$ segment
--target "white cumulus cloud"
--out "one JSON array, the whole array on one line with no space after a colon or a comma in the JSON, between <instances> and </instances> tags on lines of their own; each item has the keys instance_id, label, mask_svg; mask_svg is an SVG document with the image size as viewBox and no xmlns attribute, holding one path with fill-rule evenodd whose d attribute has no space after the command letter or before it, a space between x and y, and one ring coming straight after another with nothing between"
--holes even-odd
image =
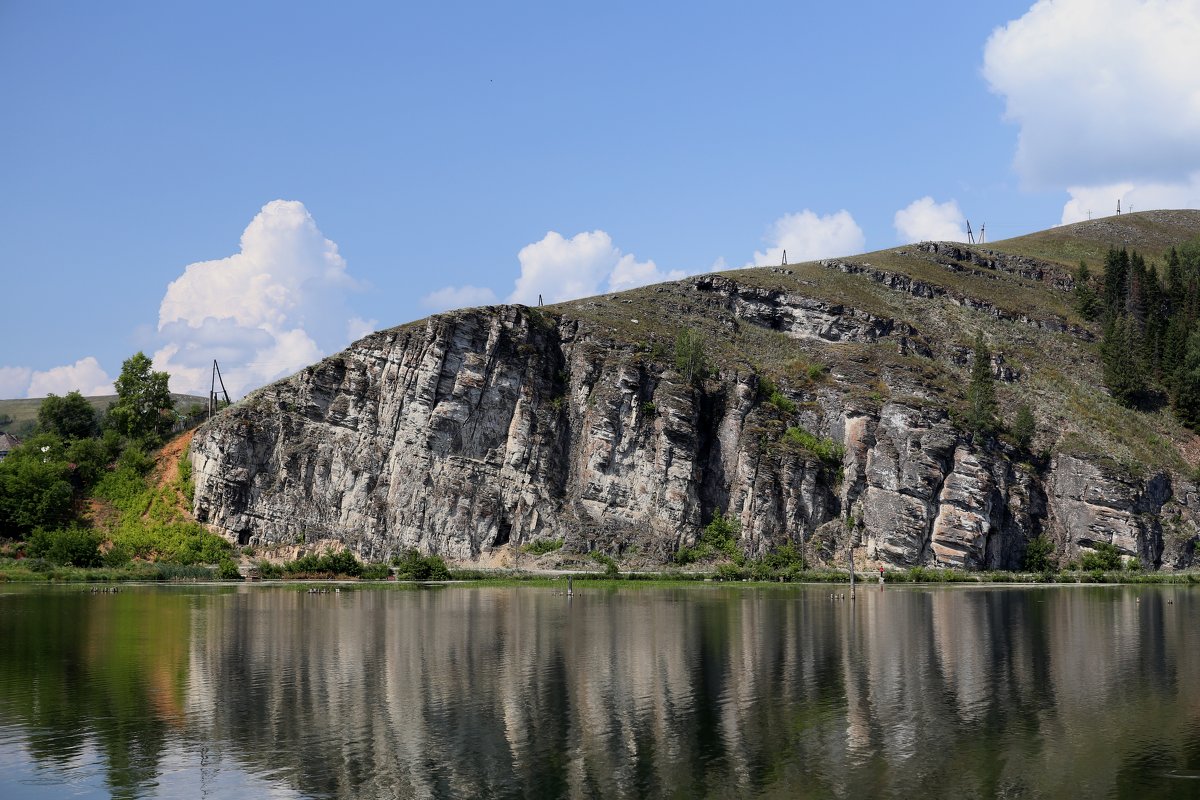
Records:
<instances>
[{"instance_id":1,"label":"white cumulus cloud","mask_svg":"<svg viewBox=\"0 0 1200 800\"><path fill-rule=\"evenodd\" d=\"M1200 0L1043 0L1018 19L994 31L985 47L983 72L993 91L1005 97L1007 118L1020 126L1014 167L1032 188L1067 188L1073 198L1064 210L1064 222L1086 217L1087 204L1099 215L1115 212L1114 187L1121 187L1125 195L1137 190L1145 204L1134 202L1138 209L1195 203L1200 193L1200 87Z\"/></svg>"},{"instance_id":2,"label":"white cumulus cloud","mask_svg":"<svg viewBox=\"0 0 1200 800\"><path fill-rule=\"evenodd\" d=\"M490 288L465 285L460 287L445 287L425 295L421 300L421 305L434 313L453 309L496 304L497 300L495 293Z\"/></svg>"},{"instance_id":3,"label":"white cumulus cloud","mask_svg":"<svg viewBox=\"0 0 1200 800\"><path fill-rule=\"evenodd\" d=\"M904 243L923 241L966 241L964 224L965 218L954 199L941 203L936 203L932 197L926 196L912 202L906 207L897 211L894 216L894 226L899 236Z\"/></svg>"},{"instance_id":4,"label":"white cumulus cloud","mask_svg":"<svg viewBox=\"0 0 1200 800\"><path fill-rule=\"evenodd\" d=\"M169 371L173 391L206 394L210 385L212 360L219 361L230 394L240 394L295 371L343 345L375 324L352 315L347 305L348 295L360 287L350 275L335 243L324 237L302 202L275 200L265 205L242 233L239 252L225 258L188 265L180 276L169 285L159 308L158 331L163 343L153 356L156 369Z\"/></svg>"},{"instance_id":5,"label":"white cumulus cloud","mask_svg":"<svg viewBox=\"0 0 1200 800\"><path fill-rule=\"evenodd\" d=\"M575 299L608 291L619 291L647 284L682 278L686 273L678 270L663 272L651 261L640 262L613 245L610 235L602 230L578 233L569 239L554 231L549 232L540 240L523 247L518 254L521 272L507 301L515 303L536 304L540 295L546 303Z\"/></svg>"},{"instance_id":6,"label":"white cumulus cloud","mask_svg":"<svg viewBox=\"0 0 1200 800\"><path fill-rule=\"evenodd\" d=\"M26 396L32 374L32 369L25 367L18 367L2 366L0 370L0 399L13 399Z\"/></svg>"},{"instance_id":7,"label":"white cumulus cloud","mask_svg":"<svg viewBox=\"0 0 1200 800\"><path fill-rule=\"evenodd\" d=\"M774 221L766 238L767 250L754 252L752 263L746 266L780 264L785 250L790 264L830 257L856 254L865 250L865 238L863 232L849 212L844 209L832 214L820 216L808 209L799 212L785 215Z\"/></svg>"},{"instance_id":8,"label":"white cumulus cloud","mask_svg":"<svg viewBox=\"0 0 1200 800\"><path fill-rule=\"evenodd\" d=\"M1143 210L1171 208L1200 208L1200 170L1176 183L1135 182L1128 181L1102 186L1077 186L1067 187L1071 198L1064 206L1061 222L1066 224L1089 219L1089 215L1097 217L1115 214L1118 199L1124 212Z\"/></svg>"},{"instance_id":9,"label":"white cumulus cloud","mask_svg":"<svg viewBox=\"0 0 1200 800\"><path fill-rule=\"evenodd\" d=\"M32 371L25 396L32 398L43 397L51 393L64 395L72 391L78 391L85 396L106 395L114 394L113 380L100 365L96 358L88 356L72 364L55 367L44 371Z\"/></svg>"}]
</instances>

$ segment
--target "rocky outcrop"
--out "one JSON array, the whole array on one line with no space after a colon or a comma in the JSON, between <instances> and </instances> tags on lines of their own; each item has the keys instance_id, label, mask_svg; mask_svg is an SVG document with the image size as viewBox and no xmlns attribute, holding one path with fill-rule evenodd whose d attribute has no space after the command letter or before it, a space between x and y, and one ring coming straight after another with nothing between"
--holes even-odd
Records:
<instances>
[{"instance_id":1,"label":"rocky outcrop","mask_svg":"<svg viewBox=\"0 0 1200 800\"><path fill-rule=\"evenodd\" d=\"M468 562L539 539L564 539L569 551L599 550L661 563L694 541L717 509L740 521L741 549L760 556L792 541L815 559L844 563L845 553L895 566L1018 567L1029 539L1045 532L1067 558L1104 541L1151 567L1189 565L1194 551L1196 490L1165 473L1138 480L1086 457L1061 453L1035 468L998 440L977 441L957 428L943 407L932 400L871 398L857 386L816 381L786 388L783 400L767 402L757 373L733 360L703 382L687 383L664 358L580 317L515 306L456 311L369 336L340 353L252 395L199 429L192 446L196 518L242 544L293 544L338 538L364 558L383 558L412 547ZM692 280L689 297L716 307L734 325L753 325L801 342L884 345L905 358L928 358L933 348L911 324L791 292L759 289L716 275ZM1000 358L993 365L1000 378L1018 379Z\"/></svg>"}]
</instances>

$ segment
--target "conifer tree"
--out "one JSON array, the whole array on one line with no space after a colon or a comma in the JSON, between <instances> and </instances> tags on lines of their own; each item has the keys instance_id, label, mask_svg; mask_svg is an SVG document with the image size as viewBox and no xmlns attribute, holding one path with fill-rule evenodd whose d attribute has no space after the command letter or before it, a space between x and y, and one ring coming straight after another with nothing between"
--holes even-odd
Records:
<instances>
[{"instance_id":1,"label":"conifer tree","mask_svg":"<svg viewBox=\"0 0 1200 800\"><path fill-rule=\"evenodd\" d=\"M1191 334L1187 341L1185 356L1176 376L1175 410L1181 421L1195 430L1200 430L1200 330Z\"/></svg>"},{"instance_id":2,"label":"conifer tree","mask_svg":"<svg viewBox=\"0 0 1200 800\"><path fill-rule=\"evenodd\" d=\"M1144 389L1143 374L1138 356L1139 350L1136 332L1129 315L1119 314L1109 320L1105 328L1101 349L1104 381L1114 399L1123 405L1132 407L1137 405Z\"/></svg>"},{"instance_id":3,"label":"conifer tree","mask_svg":"<svg viewBox=\"0 0 1200 800\"><path fill-rule=\"evenodd\" d=\"M1033 440L1036 430L1036 421L1028 404L1022 404L1017 410L1014 420L1011 426L1011 432L1014 439L1021 448L1028 449Z\"/></svg>"},{"instance_id":4,"label":"conifer tree","mask_svg":"<svg viewBox=\"0 0 1200 800\"><path fill-rule=\"evenodd\" d=\"M1106 256L1105 265L1104 290L1104 314L1110 320L1124 311L1126 299L1129 264L1128 253L1123 250L1118 252L1114 248L1110 248Z\"/></svg>"},{"instance_id":5,"label":"conifer tree","mask_svg":"<svg viewBox=\"0 0 1200 800\"><path fill-rule=\"evenodd\" d=\"M1086 320L1093 320L1097 317L1099 309L1099 302L1095 290L1091 284L1091 274L1086 261L1081 261L1077 274L1074 291L1075 305L1077 311Z\"/></svg>"},{"instance_id":6,"label":"conifer tree","mask_svg":"<svg viewBox=\"0 0 1200 800\"><path fill-rule=\"evenodd\" d=\"M967 392L967 425L974 433L987 434L994 432L997 427L997 405L991 365L991 354L980 331L976 335L970 381Z\"/></svg>"}]
</instances>

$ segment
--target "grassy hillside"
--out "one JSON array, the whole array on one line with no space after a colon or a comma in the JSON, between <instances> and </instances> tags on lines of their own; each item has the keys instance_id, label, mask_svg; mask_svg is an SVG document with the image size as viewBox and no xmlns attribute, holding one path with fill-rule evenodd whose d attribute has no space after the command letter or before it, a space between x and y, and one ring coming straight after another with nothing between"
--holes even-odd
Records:
<instances>
[{"instance_id":1,"label":"grassy hillside","mask_svg":"<svg viewBox=\"0 0 1200 800\"><path fill-rule=\"evenodd\" d=\"M1138 251L1149 260L1160 260L1171 247L1177 247L1200 234L1200 210L1156 210L1095 219L1054 228L985 245L989 249L1046 260L1074 268L1084 259L1095 270L1103 270L1104 256L1110 246Z\"/></svg>"}]
</instances>

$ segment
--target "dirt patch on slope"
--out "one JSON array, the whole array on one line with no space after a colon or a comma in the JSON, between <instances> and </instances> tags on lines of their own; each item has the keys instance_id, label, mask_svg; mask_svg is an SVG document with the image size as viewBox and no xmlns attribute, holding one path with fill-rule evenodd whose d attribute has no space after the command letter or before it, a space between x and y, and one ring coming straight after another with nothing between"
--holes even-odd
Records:
<instances>
[{"instance_id":1,"label":"dirt patch on slope","mask_svg":"<svg viewBox=\"0 0 1200 800\"><path fill-rule=\"evenodd\" d=\"M155 464L151 472L150 478L152 485L158 488L177 482L179 477L179 462L183 454L191 444L195 429L184 432L168 442L155 456Z\"/></svg>"}]
</instances>

